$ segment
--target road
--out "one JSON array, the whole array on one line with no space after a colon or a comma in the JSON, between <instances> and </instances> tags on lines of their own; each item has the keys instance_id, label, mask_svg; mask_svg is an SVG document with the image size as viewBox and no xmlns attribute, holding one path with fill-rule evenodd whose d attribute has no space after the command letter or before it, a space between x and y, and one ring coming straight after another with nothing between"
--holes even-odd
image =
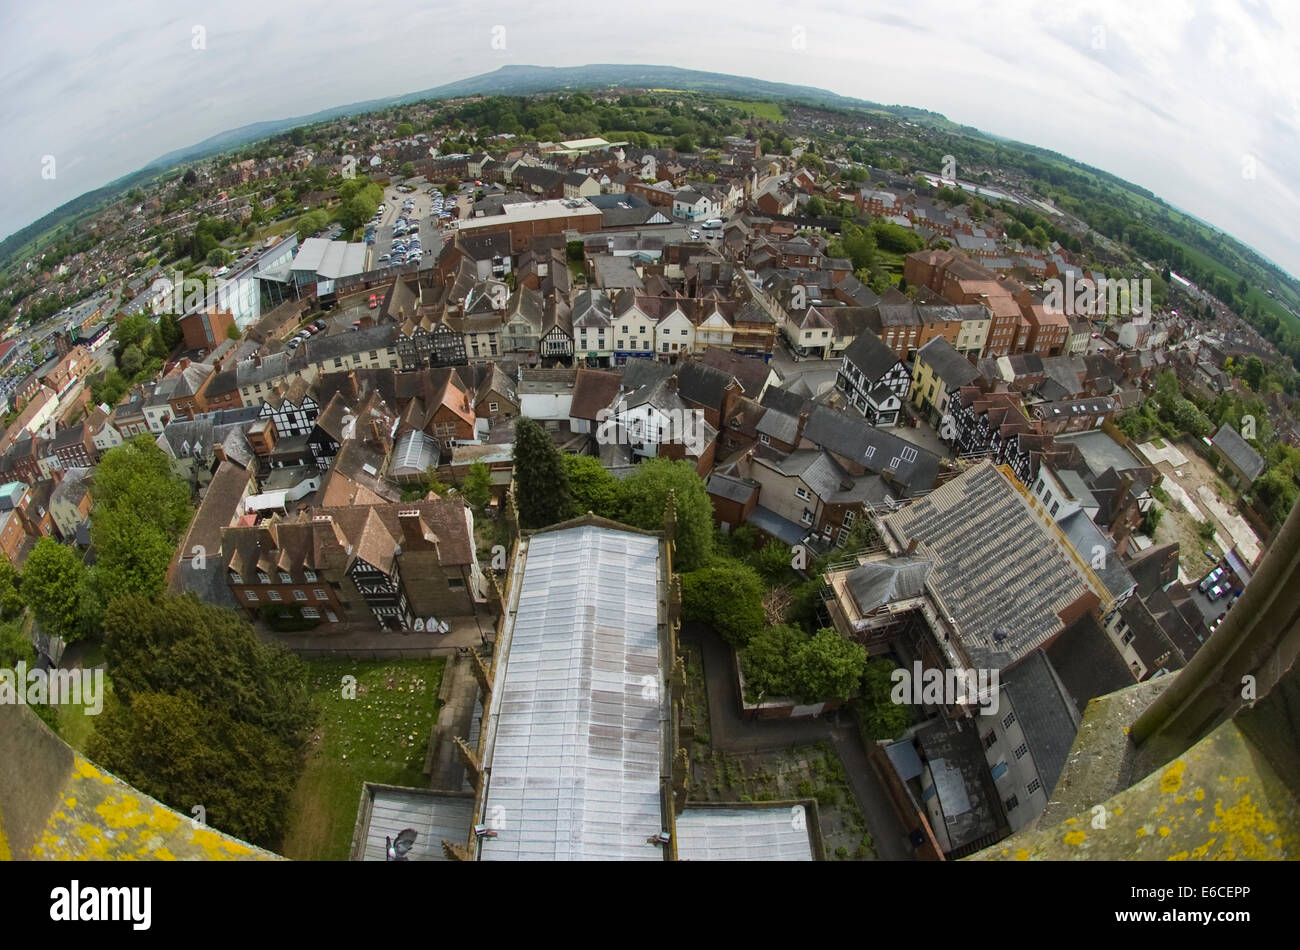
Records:
<instances>
[{"instance_id":1,"label":"road","mask_svg":"<svg viewBox=\"0 0 1300 950\"><path fill-rule=\"evenodd\" d=\"M848 781L880 859L895 861L914 860L914 853L890 800L869 761L855 722L844 713L833 722L826 718L744 721L740 715L739 685L731 674L730 649L715 632L696 624L682 626L681 640L700 646L702 653L708 701L712 745L722 751L742 753L783 748L829 740L838 752Z\"/></svg>"}]
</instances>

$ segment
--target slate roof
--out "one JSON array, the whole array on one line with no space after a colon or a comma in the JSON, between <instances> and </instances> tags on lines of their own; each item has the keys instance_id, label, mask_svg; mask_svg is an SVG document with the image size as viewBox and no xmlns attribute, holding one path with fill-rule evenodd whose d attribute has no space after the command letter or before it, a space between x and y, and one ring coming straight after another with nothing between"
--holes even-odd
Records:
<instances>
[{"instance_id":1,"label":"slate roof","mask_svg":"<svg viewBox=\"0 0 1300 950\"><path fill-rule=\"evenodd\" d=\"M724 371L698 361L690 360L680 366L677 373L679 396L702 407L721 410L724 389L732 383L732 377Z\"/></svg>"},{"instance_id":2,"label":"slate roof","mask_svg":"<svg viewBox=\"0 0 1300 950\"><path fill-rule=\"evenodd\" d=\"M876 474L886 474L909 493L923 492L932 488L938 475L939 459L936 455L912 445L901 438L842 412L823 406L815 406L803 431L803 438L857 464Z\"/></svg>"},{"instance_id":3,"label":"slate roof","mask_svg":"<svg viewBox=\"0 0 1300 950\"><path fill-rule=\"evenodd\" d=\"M1229 458L1233 465L1243 472L1249 481L1253 482L1265 471L1266 463L1260 456L1240 435L1230 424L1225 424L1213 435L1212 443Z\"/></svg>"},{"instance_id":4,"label":"slate roof","mask_svg":"<svg viewBox=\"0 0 1300 950\"><path fill-rule=\"evenodd\" d=\"M1001 676L1003 689L1008 693L1030 750L1038 776L1049 799L1066 761L1080 725L1081 717L1046 653L1040 648L1032 652Z\"/></svg>"},{"instance_id":5,"label":"slate roof","mask_svg":"<svg viewBox=\"0 0 1300 950\"><path fill-rule=\"evenodd\" d=\"M758 484L752 480L744 479L715 471L711 476L706 486L708 493L735 502L742 504L746 503L759 488Z\"/></svg>"},{"instance_id":6,"label":"slate roof","mask_svg":"<svg viewBox=\"0 0 1300 950\"><path fill-rule=\"evenodd\" d=\"M844 350L844 356L850 364L858 368L870 382L876 383L900 362L892 350L881 341L877 335L869 330L865 330L857 335L853 342Z\"/></svg>"},{"instance_id":7,"label":"slate roof","mask_svg":"<svg viewBox=\"0 0 1300 950\"><path fill-rule=\"evenodd\" d=\"M925 362L946 385L950 393L954 392L962 386L974 381L980 375L975 367L943 337L935 337L917 350L917 359Z\"/></svg>"}]
</instances>

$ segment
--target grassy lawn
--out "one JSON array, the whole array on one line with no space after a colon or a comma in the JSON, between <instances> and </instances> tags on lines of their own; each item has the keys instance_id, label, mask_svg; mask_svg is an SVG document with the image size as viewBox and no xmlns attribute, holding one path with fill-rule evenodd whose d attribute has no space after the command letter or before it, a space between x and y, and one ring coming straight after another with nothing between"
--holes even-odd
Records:
<instances>
[{"instance_id":1,"label":"grassy lawn","mask_svg":"<svg viewBox=\"0 0 1300 950\"><path fill-rule=\"evenodd\" d=\"M755 115L759 119L777 122L783 120L783 114L779 105L773 102L757 100L751 101L731 99L718 99L719 102Z\"/></svg>"},{"instance_id":2,"label":"grassy lawn","mask_svg":"<svg viewBox=\"0 0 1300 950\"><path fill-rule=\"evenodd\" d=\"M437 700L445 659L369 661L346 659L309 660L313 704L320 715L318 727L310 741L306 765L293 795L290 826L280 851L286 856L298 860L348 860L362 784L367 781L403 786L425 786L423 764L437 714ZM356 699L343 698L343 676L356 677Z\"/></svg>"}]
</instances>

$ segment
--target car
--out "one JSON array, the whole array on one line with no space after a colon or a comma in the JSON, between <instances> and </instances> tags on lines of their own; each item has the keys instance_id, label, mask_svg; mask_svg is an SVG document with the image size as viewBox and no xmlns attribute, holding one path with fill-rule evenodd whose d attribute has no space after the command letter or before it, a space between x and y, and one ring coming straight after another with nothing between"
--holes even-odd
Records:
<instances>
[{"instance_id":1,"label":"car","mask_svg":"<svg viewBox=\"0 0 1300 950\"><path fill-rule=\"evenodd\" d=\"M378 299L377 294L371 294L368 301L369 308L372 309L376 308L378 303Z\"/></svg>"},{"instance_id":2,"label":"car","mask_svg":"<svg viewBox=\"0 0 1300 950\"><path fill-rule=\"evenodd\" d=\"M1224 567L1217 567L1198 583L1198 589L1202 592L1206 592L1213 586L1218 583L1225 573Z\"/></svg>"},{"instance_id":3,"label":"car","mask_svg":"<svg viewBox=\"0 0 1300 950\"><path fill-rule=\"evenodd\" d=\"M1229 591L1229 585L1225 583L1220 583L1211 588L1207 595L1210 601L1216 601Z\"/></svg>"},{"instance_id":4,"label":"car","mask_svg":"<svg viewBox=\"0 0 1300 950\"><path fill-rule=\"evenodd\" d=\"M318 319L312 324L321 330L325 330L328 326L327 322L323 319Z\"/></svg>"},{"instance_id":5,"label":"car","mask_svg":"<svg viewBox=\"0 0 1300 950\"><path fill-rule=\"evenodd\" d=\"M306 328L309 335L313 336L321 332L319 328L313 325Z\"/></svg>"},{"instance_id":6,"label":"car","mask_svg":"<svg viewBox=\"0 0 1300 950\"><path fill-rule=\"evenodd\" d=\"M302 342L302 340L296 337L288 341L287 348L292 351L297 348Z\"/></svg>"},{"instance_id":7,"label":"car","mask_svg":"<svg viewBox=\"0 0 1300 950\"><path fill-rule=\"evenodd\" d=\"M391 258L391 254L385 253L378 258L379 262L382 263L388 262Z\"/></svg>"},{"instance_id":8,"label":"car","mask_svg":"<svg viewBox=\"0 0 1300 950\"><path fill-rule=\"evenodd\" d=\"M1100 334L1095 332L1090 335L1094 339L1100 339Z\"/></svg>"}]
</instances>

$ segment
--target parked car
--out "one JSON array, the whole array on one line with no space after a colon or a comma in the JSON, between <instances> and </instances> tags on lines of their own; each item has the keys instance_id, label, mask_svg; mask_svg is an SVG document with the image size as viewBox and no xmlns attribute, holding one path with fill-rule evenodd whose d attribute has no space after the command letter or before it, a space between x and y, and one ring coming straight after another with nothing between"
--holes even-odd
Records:
<instances>
[{"instance_id":1,"label":"parked car","mask_svg":"<svg viewBox=\"0 0 1300 950\"><path fill-rule=\"evenodd\" d=\"M372 309L376 308L378 303L378 299L377 294L371 294L368 301L369 308Z\"/></svg>"},{"instance_id":2,"label":"parked car","mask_svg":"<svg viewBox=\"0 0 1300 950\"><path fill-rule=\"evenodd\" d=\"M302 340L297 337L295 337L288 342L287 346L290 351L294 350L301 344Z\"/></svg>"},{"instance_id":3,"label":"parked car","mask_svg":"<svg viewBox=\"0 0 1300 950\"><path fill-rule=\"evenodd\" d=\"M325 330L328 326L327 322L323 319L319 319L314 322L314 326L321 330Z\"/></svg>"},{"instance_id":4,"label":"parked car","mask_svg":"<svg viewBox=\"0 0 1300 950\"><path fill-rule=\"evenodd\" d=\"M1206 592L1213 586L1218 583L1225 573L1224 567L1215 567L1198 585L1198 589L1202 592Z\"/></svg>"},{"instance_id":5,"label":"parked car","mask_svg":"<svg viewBox=\"0 0 1300 950\"><path fill-rule=\"evenodd\" d=\"M1208 595L1210 601L1216 601L1224 595L1229 590L1229 586L1225 583L1220 583L1211 588Z\"/></svg>"}]
</instances>

